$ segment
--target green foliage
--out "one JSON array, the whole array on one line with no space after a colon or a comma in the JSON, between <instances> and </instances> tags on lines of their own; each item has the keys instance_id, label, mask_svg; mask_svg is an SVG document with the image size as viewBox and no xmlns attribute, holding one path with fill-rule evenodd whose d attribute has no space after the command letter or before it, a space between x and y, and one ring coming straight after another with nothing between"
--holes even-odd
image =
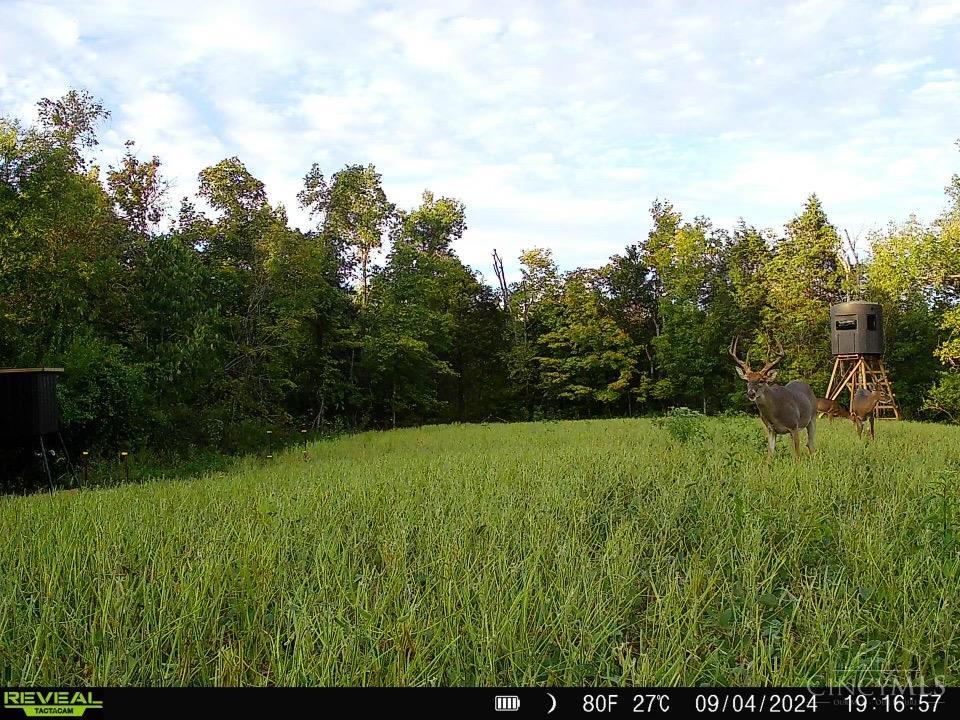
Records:
<instances>
[{"instance_id":1,"label":"green foliage","mask_svg":"<svg viewBox=\"0 0 960 720\"><path fill-rule=\"evenodd\" d=\"M887 351L885 360L896 382L898 404L909 414L916 414L934 406L927 402L927 395L943 368L935 353L940 339L944 301L942 293L929 274L937 253L938 237L934 228L925 227L912 217L902 224L891 224L885 231L873 234L870 239L871 258L866 271L869 296L883 305Z\"/></svg>"},{"instance_id":2,"label":"green foliage","mask_svg":"<svg viewBox=\"0 0 960 720\"><path fill-rule=\"evenodd\" d=\"M802 212L787 225L785 236L776 244L776 251L767 266L769 295L763 311L765 332L783 343L787 356L782 373L784 379L803 378L815 388L826 388L830 365L828 324L829 306L841 300L840 288L843 275L839 262L840 239L837 231L829 221L818 196L810 195Z\"/></svg>"},{"instance_id":3,"label":"green foliage","mask_svg":"<svg viewBox=\"0 0 960 720\"><path fill-rule=\"evenodd\" d=\"M725 234L714 230L706 218L696 218L693 223L683 222L681 215L670 204L657 201L651 210L654 223L646 245L646 263L651 269L653 294L656 301L655 336L649 340L655 356L657 380L653 392L654 397L668 404L681 403L708 409L708 404L717 410L725 393L722 388L730 381L716 383L716 377L729 377L723 350L732 331L731 320L734 316L728 279L724 274L723 252L728 245Z\"/></svg>"},{"instance_id":4,"label":"green foliage","mask_svg":"<svg viewBox=\"0 0 960 720\"><path fill-rule=\"evenodd\" d=\"M145 162L138 159L133 151L133 141L128 141L126 145L128 149L119 167L111 167L107 173L107 183L110 194L114 201L118 215L137 239L142 241L148 237L151 231L164 217L164 199L168 188L160 174L161 160L156 156Z\"/></svg>"},{"instance_id":5,"label":"green foliage","mask_svg":"<svg viewBox=\"0 0 960 720\"><path fill-rule=\"evenodd\" d=\"M694 442L701 442L707 439L708 435L705 416L703 414L685 407L677 407L669 410L661 417L653 421L656 425L663 429L675 440L681 443Z\"/></svg>"},{"instance_id":6,"label":"green foliage","mask_svg":"<svg viewBox=\"0 0 960 720\"><path fill-rule=\"evenodd\" d=\"M960 372L940 372L937 382L930 390L927 396L925 407L926 408L949 418L951 422L960 422Z\"/></svg>"},{"instance_id":7,"label":"green foliage","mask_svg":"<svg viewBox=\"0 0 960 720\"><path fill-rule=\"evenodd\" d=\"M936 355L946 364L956 367L960 367L960 305L943 313L940 327L946 337L936 351Z\"/></svg>"},{"instance_id":8,"label":"green foliage","mask_svg":"<svg viewBox=\"0 0 960 720\"><path fill-rule=\"evenodd\" d=\"M411 244L425 254L452 254L452 243L460 239L467 228L465 217L465 207L461 201L444 197L436 199L431 191L424 191L421 206L409 213L400 212L395 240Z\"/></svg>"},{"instance_id":9,"label":"green foliage","mask_svg":"<svg viewBox=\"0 0 960 720\"><path fill-rule=\"evenodd\" d=\"M764 236L754 228L749 226L741 219L724 250L722 259L727 280L728 302L734 318L733 334L748 337L762 326L763 312L769 301L769 292L772 279L769 264L774 255Z\"/></svg>"},{"instance_id":10,"label":"green foliage","mask_svg":"<svg viewBox=\"0 0 960 720\"><path fill-rule=\"evenodd\" d=\"M126 349L116 344L108 344L87 334L79 334L71 341L62 354L52 357L48 364L69 368L59 385L59 401L63 424L69 429L74 441L83 447L92 447L107 436L114 441L138 436L145 430L148 419L146 415L145 367L132 362ZM109 420L112 432L108 436L101 430L105 418Z\"/></svg>"},{"instance_id":11,"label":"green foliage","mask_svg":"<svg viewBox=\"0 0 960 720\"><path fill-rule=\"evenodd\" d=\"M960 179L951 180L945 214L927 227L912 219L870 237L871 251L852 285L838 264L839 236L815 194L778 239L741 221L728 233L701 216L688 220L667 200L653 202L651 232L601 267L562 272L545 247L522 252L519 279L496 292L456 255L467 228L464 202L425 190L417 207L400 210L389 201L375 166L351 163L328 177L314 164L297 199L317 223L309 233L292 228L283 206L271 204L264 184L235 156L200 170L198 197L184 198L171 218L160 157L140 158L131 140L122 158L101 177L91 156L106 109L87 93L75 91L58 100L41 100L38 125L0 119L0 364L14 366L64 363L64 427L69 441L85 447L217 447L244 452L262 428L364 428L440 422L635 415L682 405L712 414L746 407L725 347L737 335L755 363L779 340L788 353L781 379L802 378L822 392L830 366L826 320L829 305L852 288L885 306L888 363L900 405L910 417L958 418L954 386L960 346Z\"/></svg>"},{"instance_id":12,"label":"green foliage","mask_svg":"<svg viewBox=\"0 0 960 720\"><path fill-rule=\"evenodd\" d=\"M250 174L239 158L233 157L221 161L215 165L205 169L199 175L199 195L208 201L213 208L221 211L231 218L248 218L262 209L267 201L266 193L264 184Z\"/></svg>"},{"instance_id":13,"label":"green foliage","mask_svg":"<svg viewBox=\"0 0 960 720\"><path fill-rule=\"evenodd\" d=\"M311 215L319 217L319 230L324 239L341 254L344 278L350 278L360 270L360 305L366 305L373 252L381 247L384 235L395 222L395 206L387 200L380 177L373 165L350 165L335 174L328 184L315 164L305 178L304 189L299 195L301 206L310 211Z\"/></svg>"},{"instance_id":14,"label":"green foliage","mask_svg":"<svg viewBox=\"0 0 960 720\"><path fill-rule=\"evenodd\" d=\"M616 406L630 393L636 371L635 351L628 335L621 330L603 306L598 274L594 271L578 271L565 276L560 304L552 326L538 338L537 345L540 380L545 397L585 412Z\"/></svg>"}]
</instances>

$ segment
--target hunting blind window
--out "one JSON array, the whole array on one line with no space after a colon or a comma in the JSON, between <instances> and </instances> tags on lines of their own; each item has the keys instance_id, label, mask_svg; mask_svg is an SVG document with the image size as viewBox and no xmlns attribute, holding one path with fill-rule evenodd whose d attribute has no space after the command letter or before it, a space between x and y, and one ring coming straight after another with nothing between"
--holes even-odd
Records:
<instances>
[{"instance_id":1,"label":"hunting blind window","mask_svg":"<svg viewBox=\"0 0 960 720\"><path fill-rule=\"evenodd\" d=\"M840 320L836 321L836 330L857 330L857 319L852 319L850 320Z\"/></svg>"},{"instance_id":2,"label":"hunting blind window","mask_svg":"<svg viewBox=\"0 0 960 720\"><path fill-rule=\"evenodd\" d=\"M867 314L867 331L876 331L877 327L877 318L876 314Z\"/></svg>"}]
</instances>

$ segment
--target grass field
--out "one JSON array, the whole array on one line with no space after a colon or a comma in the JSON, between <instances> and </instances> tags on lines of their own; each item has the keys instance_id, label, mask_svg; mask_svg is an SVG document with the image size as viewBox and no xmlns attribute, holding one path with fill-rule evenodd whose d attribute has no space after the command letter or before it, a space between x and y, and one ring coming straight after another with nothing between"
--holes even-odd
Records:
<instances>
[{"instance_id":1,"label":"grass field","mask_svg":"<svg viewBox=\"0 0 960 720\"><path fill-rule=\"evenodd\" d=\"M858 442L850 422L820 420L817 457L796 464L783 437L775 461L768 465L760 423L750 418L695 420L675 418L422 428L352 436L311 446L308 460L298 451L189 481L165 480L106 489L0 499L0 684L55 685L189 684L600 685L893 683L913 679L960 683L960 427L879 422L876 443Z\"/></svg>"}]
</instances>

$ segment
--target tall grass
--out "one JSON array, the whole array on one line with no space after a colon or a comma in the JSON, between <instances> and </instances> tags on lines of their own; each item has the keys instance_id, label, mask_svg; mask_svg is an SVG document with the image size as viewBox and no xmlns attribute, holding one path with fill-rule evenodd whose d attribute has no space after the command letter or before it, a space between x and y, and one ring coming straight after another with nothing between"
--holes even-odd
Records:
<instances>
[{"instance_id":1,"label":"tall grass","mask_svg":"<svg viewBox=\"0 0 960 720\"><path fill-rule=\"evenodd\" d=\"M850 423L820 421L817 457L795 464L783 439L775 461L766 463L763 433L755 419L707 419L698 432L672 432L670 419L663 422L621 420L427 428L357 435L311 446L306 460L299 450L190 481L162 480L114 488L0 499L0 683L34 684L605 685L872 683L960 681L960 550L957 534L960 428L909 423L879 423L876 443L858 442Z\"/></svg>"}]
</instances>

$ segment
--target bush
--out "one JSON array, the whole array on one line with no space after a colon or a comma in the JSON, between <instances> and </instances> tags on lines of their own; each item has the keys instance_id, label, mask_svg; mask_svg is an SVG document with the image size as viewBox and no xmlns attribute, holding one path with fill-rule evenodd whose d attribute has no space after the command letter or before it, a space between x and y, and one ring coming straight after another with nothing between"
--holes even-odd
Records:
<instances>
[{"instance_id":1,"label":"bush","mask_svg":"<svg viewBox=\"0 0 960 720\"><path fill-rule=\"evenodd\" d=\"M676 440L681 443L686 443L690 441L700 441L706 439L708 435L705 416L701 413L685 407L671 408L664 416L655 420L655 424L666 431Z\"/></svg>"},{"instance_id":2,"label":"bush","mask_svg":"<svg viewBox=\"0 0 960 720\"><path fill-rule=\"evenodd\" d=\"M948 416L952 422L960 422L960 373L954 372L942 372L937 383L928 393L924 408Z\"/></svg>"},{"instance_id":3,"label":"bush","mask_svg":"<svg viewBox=\"0 0 960 720\"><path fill-rule=\"evenodd\" d=\"M145 392L145 374L143 366L130 361L126 349L86 333L73 338L64 353L55 359L55 363L67 369L58 385L58 398L63 429L72 441L87 448L102 447L115 447L124 440L137 437L143 432L147 414Z\"/></svg>"}]
</instances>

